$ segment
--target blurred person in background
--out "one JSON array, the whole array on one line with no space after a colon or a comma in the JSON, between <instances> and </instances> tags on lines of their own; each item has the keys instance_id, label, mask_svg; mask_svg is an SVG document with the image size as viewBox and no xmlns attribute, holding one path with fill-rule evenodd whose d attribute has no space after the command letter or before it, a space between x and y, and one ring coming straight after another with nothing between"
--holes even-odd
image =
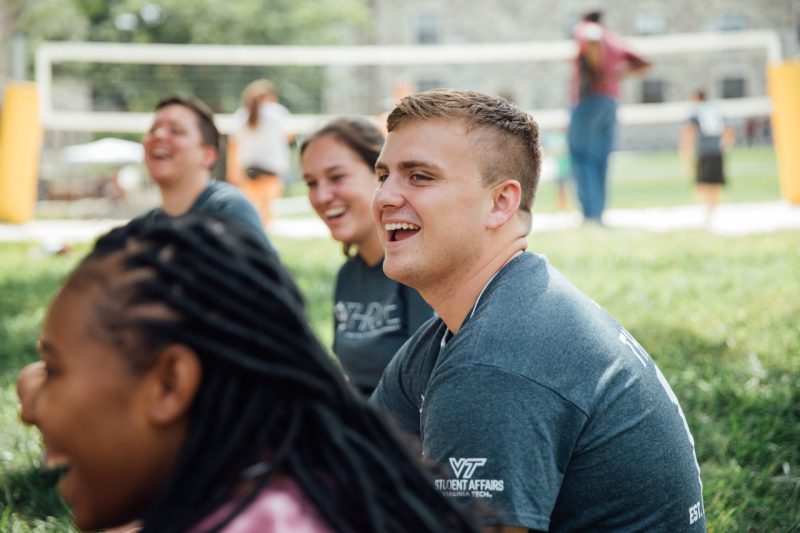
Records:
<instances>
[{"instance_id":1,"label":"blurred person in background","mask_svg":"<svg viewBox=\"0 0 800 533\"><path fill-rule=\"evenodd\" d=\"M651 64L627 47L618 36L601 23L602 15L600 11L593 10L585 14L582 19L572 30L578 49L570 89L570 97L573 107L568 132L568 138L573 176L576 182L578 198L585 221L602 225L602 217L606 203L606 194L608 159L613 148L616 125L617 101L620 94L619 84L622 77L632 73L642 74Z\"/></svg>"},{"instance_id":2,"label":"blurred person in background","mask_svg":"<svg viewBox=\"0 0 800 533\"><path fill-rule=\"evenodd\" d=\"M354 385L365 395L369 395L377 384L386 365L403 343L426 321L433 316L433 311L415 290L388 278L383 271L384 252L371 211L371 201L377 185L374 166L384 142L383 134L373 123L364 119L340 118L329 123L305 139L300 146L301 166L311 205L330 230L332 237L343 244L346 261L338 272L334 296L334 351Z\"/></svg>"},{"instance_id":3,"label":"blurred person in background","mask_svg":"<svg viewBox=\"0 0 800 533\"><path fill-rule=\"evenodd\" d=\"M215 181L212 176L220 152L220 135L213 119L213 113L207 105L198 98L188 95L172 95L161 100L155 107L153 122L142 138L145 165L151 178L158 188L162 199L162 205L134 219L151 224L193 213L206 214L225 220L254 234L268 249L272 249L258 215L252 205L237 188L225 183ZM26 365L20 372L17 381L17 390L20 401L20 417L24 423L34 423L34 399L47 381L47 372L42 360ZM130 528L135 529L136 525L131 523Z\"/></svg>"},{"instance_id":4,"label":"blurred person in background","mask_svg":"<svg viewBox=\"0 0 800 533\"><path fill-rule=\"evenodd\" d=\"M280 103L274 86L269 80L259 79L250 83L243 92L241 99L241 107L234 113L234 128L229 140L228 151L228 180L241 187L244 193L256 207L265 227L273 217L271 206L273 201L281 196L284 189L283 180L288 178L290 167L289 144L293 138L289 126L290 112Z\"/></svg>"},{"instance_id":5,"label":"blurred person in background","mask_svg":"<svg viewBox=\"0 0 800 533\"><path fill-rule=\"evenodd\" d=\"M708 101L704 90L697 89L692 95L692 99L696 104L688 120L683 127L679 144L680 156L687 168L694 172L697 193L700 200L706 206L705 219L706 225L711 222L716 208L720 201L722 189L726 182L724 167L724 153L735 144L735 134L733 129L716 107Z\"/></svg>"},{"instance_id":6,"label":"blurred person in background","mask_svg":"<svg viewBox=\"0 0 800 533\"><path fill-rule=\"evenodd\" d=\"M143 137L145 165L151 178L158 188L162 199L162 205L141 216L153 219L165 216L176 217L189 213L204 213L219 217L247 227L266 239L264 228L255 210L238 189L226 183L215 181L212 174L220 153L220 134L213 120L213 113L205 103L195 97L186 95L174 95L164 99L156 105L153 123Z\"/></svg>"},{"instance_id":7,"label":"blurred person in background","mask_svg":"<svg viewBox=\"0 0 800 533\"><path fill-rule=\"evenodd\" d=\"M161 100L155 107L155 114L152 124L143 137L144 161L151 178L158 188L162 199L162 205L138 217L137 220L155 223L166 218L176 218L191 213L202 213L229 221L252 232L270 248L272 248L257 213L252 205L237 188L229 184L215 181L212 177L212 171L217 161L220 147L220 136L213 120L213 114L206 104L193 96L183 95L174 95ZM34 395L46 378L44 366L40 361L29 364L20 371L17 386L21 402L21 419L29 424L32 419L32 404L27 399Z\"/></svg>"}]
</instances>

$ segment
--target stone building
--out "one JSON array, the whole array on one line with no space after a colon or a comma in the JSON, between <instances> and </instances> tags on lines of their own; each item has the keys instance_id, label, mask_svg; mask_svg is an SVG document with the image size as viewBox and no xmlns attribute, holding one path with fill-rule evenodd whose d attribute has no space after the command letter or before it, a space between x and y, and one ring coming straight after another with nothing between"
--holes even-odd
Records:
<instances>
[{"instance_id":1,"label":"stone building","mask_svg":"<svg viewBox=\"0 0 800 533\"><path fill-rule=\"evenodd\" d=\"M800 49L800 0L708 0L704 1L614 0L601 1L563 0L556 2L536 0L409 0L398 2L388 0L371 0L372 22L370 30L352 34L352 44L409 45L544 41L569 39L571 29L588 6L603 9L605 24L625 38L689 33L734 32L770 29L778 33L784 58L797 56ZM569 107L568 88L571 65L569 60L543 62L458 65L370 67L337 67L328 69L329 83L324 99L327 113L375 113L390 107L393 93L437 87L465 88L502 95L527 110L565 109ZM695 88L704 88L712 99L762 97L766 95L766 51L754 49L665 55L650 58L655 65L644 77L627 79L622 86L621 103L653 103L686 101ZM683 116L676 116L674 121L655 125L625 126L620 131L620 148L662 148L674 145Z\"/></svg>"}]
</instances>

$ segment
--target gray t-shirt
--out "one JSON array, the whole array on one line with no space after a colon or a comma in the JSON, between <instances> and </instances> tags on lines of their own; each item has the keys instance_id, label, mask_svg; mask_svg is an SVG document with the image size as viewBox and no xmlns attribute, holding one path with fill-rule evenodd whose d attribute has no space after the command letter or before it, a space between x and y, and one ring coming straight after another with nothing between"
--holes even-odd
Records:
<instances>
[{"instance_id":1,"label":"gray t-shirt","mask_svg":"<svg viewBox=\"0 0 800 533\"><path fill-rule=\"evenodd\" d=\"M274 250L267 236L259 216L254 207L238 188L223 182L212 181L194 202L187 212L205 214L249 228L264 238L269 247ZM140 216L154 218L168 216L160 206Z\"/></svg>"},{"instance_id":2,"label":"gray t-shirt","mask_svg":"<svg viewBox=\"0 0 800 533\"><path fill-rule=\"evenodd\" d=\"M440 319L429 322L406 343L390 363L370 402L391 412L402 429L421 438L425 457L442 465L451 477L436 479L435 484L445 495L477 497L500 516L489 522L552 531L705 531L705 521L700 478L691 435L674 394L651 358L624 328L559 274L544 258L527 252L512 260L491 280L457 334L453 337Z\"/></svg>"},{"instance_id":3,"label":"gray t-shirt","mask_svg":"<svg viewBox=\"0 0 800 533\"><path fill-rule=\"evenodd\" d=\"M391 358L403 344L422 324L433 316L433 310L419 295L417 291L390 279L383 272L382 261L371 267L358 255L345 262L338 273L334 296L334 340L333 349L353 383L362 391L371 391L377 384L385 367Z\"/></svg>"},{"instance_id":4,"label":"gray t-shirt","mask_svg":"<svg viewBox=\"0 0 800 533\"><path fill-rule=\"evenodd\" d=\"M696 133L695 138L695 153L698 157L709 155L718 155L722 153L721 142L721 137L727 125L726 120L712 104L706 103L700 103L695 109L689 119L689 123L694 127Z\"/></svg>"}]
</instances>

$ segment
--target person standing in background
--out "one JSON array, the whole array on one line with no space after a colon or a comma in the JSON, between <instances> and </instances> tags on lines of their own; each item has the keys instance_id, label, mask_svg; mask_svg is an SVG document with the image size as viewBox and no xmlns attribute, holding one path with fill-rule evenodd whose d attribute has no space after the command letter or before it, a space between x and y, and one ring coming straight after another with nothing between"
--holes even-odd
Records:
<instances>
[{"instance_id":1,"label":"person standing in background","mask_svg":"<svg viewBox=\"0 0 800 533\"><path fill-rule=\"evenodd\" d=\"M243 91L240 108L234 113L234 129L229 139L228 172L228 181L238 185L256 207L265 227L272 219L271 203L281 195L284 189L283 181L288 176L290 164L289 144L293 138L288 124L290 113L278 100L277 93L272 83L264 78L251 82Z\"/></svg>"},{"instance_id":2,"label":"person standing in background","mask_svg":"<svg viewBox=\"0 0 800 533\"><path fill-rule=\"evenodd\" d=\"M680 141L680 155L686 166L694 169L698 197L706 206L705 224L710 223L721 196L722 187L726 184L723 155L735 143L735 134L732 128L721 114L707 99L705 91L697 89L692 96L697 105L683 128Z\"/></svg>"},{"instance_id":3,"label":"person standing in background","mask_svg":"<svg viewBox=\"0 0 800 533\"><path fill-rule=\"evenodd\" d=\"M617 102L620 94L619 83L623 76L634 73L643 73L651 64L631 50L612 32L601 23L602 12L592 11L585 14L573 30L578 49L571 86L571 101L573 106L568 133L572 171L576 182L578 197L585 221L601 224L606 202L606 190L608 159L613 148L616 123Z\"/></svg>"}]
</instances>

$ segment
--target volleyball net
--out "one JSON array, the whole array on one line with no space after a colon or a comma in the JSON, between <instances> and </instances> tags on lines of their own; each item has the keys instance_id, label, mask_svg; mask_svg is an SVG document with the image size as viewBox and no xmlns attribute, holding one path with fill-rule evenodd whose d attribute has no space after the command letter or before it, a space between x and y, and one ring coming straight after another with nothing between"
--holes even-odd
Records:
<instances>
[{"instance_id":1,"label":"volleyball net","mask_svg":"<svg viewBox=\"0 0 800 533\"><path fill-rule=\"evenodd\" d=\"M142 133L149 125L154 100L140 95L144 86L150 93L164 96L187 88L202 99L213 103L220 129L229 132L240 93L247 81L279 72L285 83L280 92L295 99L292 111L331 107L302 89L313 84L329 91L337 78L348 78L358 73L374 79L378 70L385 74L414 67L441 68L483 68L509 66L560 64L564 74L576 51L574 42L566 39L528 42L399 46L191 45L117 43L44 43L36 51L36 72L42 127L47 130L123 133ZM728 56L743 53L765 73L767 65L781 62L780 39L775 31L757 31L665 35L625 39L633 48L655 61L681 62L686 56L699 54ZM622 124L652 124L681 122L691 107L689 98L655 103L621 105L618 118ZM762 93L719 101L720 110L732 119L769 115L771 107L765 88ZM294 112L290 126L300 135L313 129L330 116L341 114L342 109L329 108L326 114ZM564 126L568 119L568 110L562 106L526 110L545 128ZM375 112L374 105L365 105L362 114ZM125 102L117 102L120 94L128 96ZM566 86L566 78L552 81ZM107 97L104 101L102 87L106 87ZM365 98L359 93L353 99Z\"/></svg>"}]
</instances>

